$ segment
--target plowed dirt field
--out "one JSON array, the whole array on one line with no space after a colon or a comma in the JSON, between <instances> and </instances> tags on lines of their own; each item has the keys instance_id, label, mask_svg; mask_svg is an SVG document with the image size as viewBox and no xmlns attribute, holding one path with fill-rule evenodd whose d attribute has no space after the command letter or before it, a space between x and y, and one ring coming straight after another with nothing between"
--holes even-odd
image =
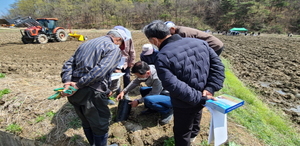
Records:
<instances>
[{"instance_id":1,"label":"plowed dirt field","mask_svg":"<svg viewBox=\"0 0 300 146\"><path fill-rule=\"evenodd\" d=\"M74 52L81 43L75 39L70 39L65 42L53 42L45 44L23 44L21 40L21 36L18 29L0 29L0 73L6 74L6 77L0 79L0 90L8 89L12 92L4 95L2 100L6 103L0 106L0 139L4 145L44 145L67 146L65 145L83 146L88 145L86 138L85 138L78 119L71 105L67 101L65 97L58 100L47 100L47 97L55 93L53 89L62 86L60 79L60 73L62 65ZM300 61L299 57L300 53L300 37L289 37L281 35L266 35L262 34L261 36L229 36L215 35L225 43L225 49L221 56L229 60L232 65L232 69L240 79L250 87L256 90L264 102L268 103L284 110L285 112L296 125L300 124L299 114L300 106L299 98L300 86ZM121 123L111 122L108 142L123 145L131 145L140 146L144 145L155 146L162 146L165 140L173 136L172 128L172 124L159 126L158 121L159 115L155 114L147 116L140 116L139 113L145 108L141 105L132 111L128 121ZM229 140L241 145L255 146L264 145L252 135L245 128L230 121L229 118ZM202 127L201 132L193 145L201 145L201 141L207 140L210 117L209 111L205 110L201 124ZM142 45L149 42L141 31L133 31L132 33L137 55L136 59L138 60ZM82 34L90 39L104 35L109 30L76 30L78 34ZM18 132L12 133L7 130L7 126L12 124L19 125L22 130ZM137 91L130 93L131 98L133 99L138 97ZM116 112L116 106L110 106L112 113Z\"/></svg>"}]
</instances>

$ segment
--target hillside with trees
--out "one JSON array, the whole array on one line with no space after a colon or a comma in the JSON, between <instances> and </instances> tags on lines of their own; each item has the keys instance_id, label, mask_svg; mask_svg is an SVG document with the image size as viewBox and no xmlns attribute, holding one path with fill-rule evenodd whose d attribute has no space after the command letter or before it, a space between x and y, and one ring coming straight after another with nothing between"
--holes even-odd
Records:
<instances>
[{"instance_id":1,"label":"hillside with trees","mask_svg":"<svg viewBox=\"0 0 300 146\"><path fill-rule=\"evenodd\" d=\"M110 28L116 25L121 25L133 29L140 29L146 24L156 19L172 21L179 25L184 25L204 30L207 29L226 31L233 27L245 27L252 31L258 31L266 33L300 33L300 5L299 0L17 0L11 7L8 14L3 17L12 19L19 16L21 17L30 16L34 18L47 17L54 17L60 19L60 25L67 28L80 28L88 29L92 28L101 29Z\"/></svg>"},{"instance_id":2,"label":"hillside with trees","mask_svg":"<svg viewBox=\"0 0 300 146\"><path fill-rule=\"evenodd\" d=\"M140 29L146 24L157 19L174 21L178 25L183 25L193 27L200 29L227 30L233 27L245 27L252 31L259 31L269 33L285 33L289 32L300 33L300 4L298 0L18 0L16 3L12 4L8 15L4 18L14 18L18 16L30 16L34 18L45 17L56 17L60 19L60 26L76 28L110 28L116 25L122 25L129 28L136 29Z\"/></svg>"}]
</instances>

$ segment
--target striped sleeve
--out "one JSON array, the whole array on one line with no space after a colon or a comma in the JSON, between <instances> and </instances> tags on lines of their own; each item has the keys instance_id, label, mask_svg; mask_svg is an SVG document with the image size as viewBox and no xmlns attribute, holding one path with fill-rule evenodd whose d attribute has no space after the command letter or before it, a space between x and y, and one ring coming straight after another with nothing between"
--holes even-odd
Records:
<instances>
[{"instance_id":1,"label":"striped sleeve","mask_svg":"<svg viewBox=\"0 0 300 146\"><path fill-rule=\"evenodd\" d=\"M95 58L98 58L98 60L94 67L86 74L80 78L80 79L77 83L77 85L79 88L90 85L96 82L98 82L104 79L108 73L110 74L117 66L120 61L121 57L121 53L120 50L116 45L110 44L105 47L105 51L101 54L101 56Z\"/></svg>"},{"instance_id":2,"label":"striped sleeve","mask_svg":"<svg viewBox=\"0 0 300 146\"><path fill-rule=\"evenodd\" d=\"M72 73L73 69L72 65L73 67L74 56L72 56L69 60L65 62L62 68L61 79L62 77L62 83L70 82L72 78Z\"/></svg>"}]
</instances>

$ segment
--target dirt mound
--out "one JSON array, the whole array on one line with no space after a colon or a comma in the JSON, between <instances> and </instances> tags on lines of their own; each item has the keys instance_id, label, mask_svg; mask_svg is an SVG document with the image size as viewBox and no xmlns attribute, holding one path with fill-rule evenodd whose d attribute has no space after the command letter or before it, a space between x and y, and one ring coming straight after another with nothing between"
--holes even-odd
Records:
<instances>
[{"instance_id":1,"label":"dirt mound","mask_svg":"<svg viewBox=\"0 0 300 146\"><path fill-rule=\"evenodd\" d=\"M14 131L16 135L20 136L18 145L42 145L37 143L59 146L72 145L80 146L88 145L86 138L85 138L79 121L72 107L65 98L57 100L47 100L47 97L55 93L53 89L62 86L60 79L60 73L62 65L74 52L81 43L75 40L43 44L22 44L20 35L18 30L6 30L1 32L0 47L0 72L8 75L4 78L0 80L0 90L5 89L10 89L11 93L3 96L5 104L0 106L1 112L0 120L1 138L9 139L14 136L4 135L10 132L5 129L12 124L16 124L21 127L22 131ZM234 64L233 68L241 79L260 91L265 96L264 100L283 108L289 114L294 121L299 123L299 114L290 109L299 107L299 102L294 95L299 92L299 61L298 57L300 52L298 46L300 39L295 37L291 38L262 36L258 37L243 37L223 36L219 35L220 39L225 42L226 48L222 56L229 59ZM109 143L117 143L121 145L153 145L162 146L165 140L173 136L172 128L172 124L161 126L158 124L159 114L154 114L146 116L138 115L144 109L142 105L132 110L128 122L111 122L109 137ZM229 118L229 140L241 145L251 145L256 146L263 145L259 140L254 137L243 127L231 122ZM208 111L204 110L203 118L201 124L201 132L193 145L201 145L201 141L207 140L209 127L210 115ZM137 61L141 50L142 45L148 42L142 33L138 31L133 31L133 38L137 53ZM89 39L104 35L108 30L78 30L77 33L88 37ZM113 116L116 111L116 106L110 106ZM132 99L137 98L137 92L131 92Z\"/></svg>"}]
</instances>

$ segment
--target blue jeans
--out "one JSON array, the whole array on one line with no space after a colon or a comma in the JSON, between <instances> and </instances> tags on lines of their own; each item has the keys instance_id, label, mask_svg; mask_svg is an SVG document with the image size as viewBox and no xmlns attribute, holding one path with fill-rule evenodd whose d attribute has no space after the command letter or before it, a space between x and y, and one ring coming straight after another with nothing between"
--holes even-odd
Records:
<instances>
[{"instance_id":1,"label":"blue jeans","mask_svg":"<svg viewBox=\"0 0 300 146\"><path fill-rule=\"evenodd\" d=\"M142 96L143 98L144 96L144 103L145 107L158 112L162 114L166 114L170 112L171 109L172 111L172 106L171 101L169 96L161 95L154 95L146 96L152 89L152 87L142 87L140 88L140 92Z\"/></svg>"}]
</instances>

